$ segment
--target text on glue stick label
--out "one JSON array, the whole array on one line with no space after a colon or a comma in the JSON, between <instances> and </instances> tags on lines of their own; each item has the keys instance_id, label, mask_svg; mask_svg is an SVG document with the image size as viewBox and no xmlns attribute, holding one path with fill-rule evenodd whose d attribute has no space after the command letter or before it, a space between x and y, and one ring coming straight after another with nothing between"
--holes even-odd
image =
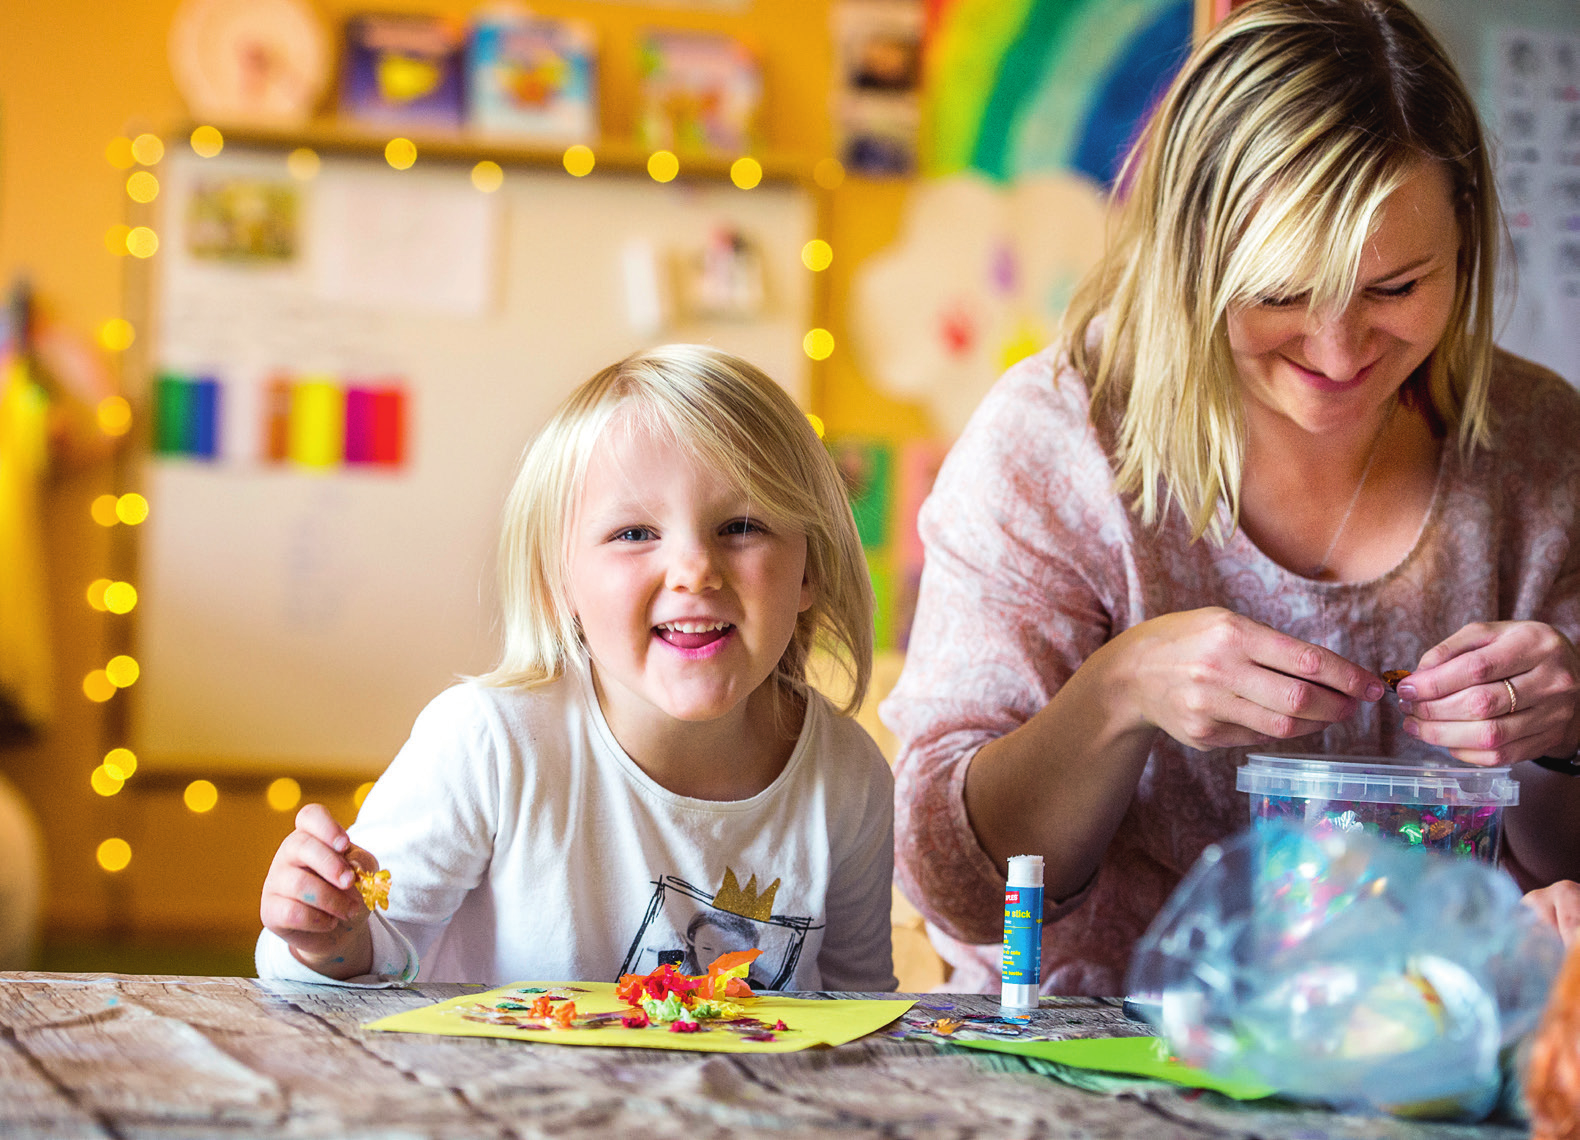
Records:
<instances>
[{"instance_id":1,"label":"text on glue stick label","mask_svg":"<svg viewBox=\"0 0 1580 1140\"><path fill-rule=\"evenodd\" d=\"M1042 899L1043 889L1039 887L1015 887L1005 891L1005 932L1001 968L1003 983L1037 985L1040 980Z\"/></svg>"}]
</instances>

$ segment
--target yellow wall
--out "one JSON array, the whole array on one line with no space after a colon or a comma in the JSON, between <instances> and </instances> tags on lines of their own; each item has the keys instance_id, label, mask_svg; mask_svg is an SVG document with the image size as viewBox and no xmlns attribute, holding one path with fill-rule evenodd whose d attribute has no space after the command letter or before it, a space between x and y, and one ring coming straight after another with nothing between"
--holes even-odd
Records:
<instances>
[{"instance_id":1,"label":"yellow wall","mask_svg":"<svg viewBox=\"0 0 1580 1140\"><path fill-rule=\"evenodd\" d=\"M90 522L87 505L101 492L123 490L109 461L58 470L47 492L48 561L52 578L51 618L57 637L57 722L42 741L0 754L0 768L20 786L44 823L49 873L47 922L51 936L171 936L234 944L249 941L257 929L257 893L273 852L291 820L264 805L261 781L221 780L219 807L197 816L181 806L181 782L138 774L117 797L103 798L91 792L87 778L115 737L104 729L109 711L84 699L79 682L90 669L101 667L127 629L84 603L84 589L112 563L111 533ZM176 0L52 0L0 4L0 285L26 274L46 312L86 335L123 310L126 264L107 253L103 234L126 215L123 175L104 158L106 145L119 134L173 129L186 117L167 65L166 37ZM635 68L632 45L637 29L656 24L730 31L760 47L766 74L765 135L774 151L819 157L830 152L828 0L758 0L736 11L690 11L679 7L536 0L532 10L547 15L578 15L601 30L602 116L609 135L628 132ZM842 339L841 309L853 266L893 237L905 196L904 184L848 181L831 198L825 225L837 255L829 284L833 332ZM894 438L930 432L924 412L877 394L838 351L819 386L818 408L833 431ZM372 7L466 14L478 5L458 0L366 3L324 0L319 7L333 22L348 11ZM104 873L93 862L96 844L112 834L132 843L133 863L117 876ZM307 797L324 800L349 821L353 781L303 781Z\"/></svg>"}]
</instances>

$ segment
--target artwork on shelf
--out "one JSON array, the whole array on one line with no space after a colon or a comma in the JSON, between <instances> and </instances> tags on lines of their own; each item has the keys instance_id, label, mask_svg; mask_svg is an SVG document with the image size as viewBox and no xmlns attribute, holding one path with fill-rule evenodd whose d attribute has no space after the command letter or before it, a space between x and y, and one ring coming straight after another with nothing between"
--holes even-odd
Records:
<instances>
[{"instance_id":1,"label":"artwork on shelf","mask_svg":"<svg viewBox=\"0 0 1580 1140\"><path fill-rule=\"evenodd\" d=\"M762 81L759 60L747 46L732 37L705 33L654 31L646 33L641 48L638 132L643 146L740 155L753 148L762 96Z\"/></svg>"},{"instance_id":2,"label":"artwork on shelf","mask_svg":"<svg viewBox=\"0 0 1580 1140\"><path fill-rule=\"evenodd\" d=\"M920 120L919 99L923 73L924 11L918 0L842 0L832 13L836 54L834 108L840 158L849 171L876 176L901 176L913 173L917 164L917 144Z\"/></svg>"},{"instance_id":3,"label":"artwork on shelf","mask_svg":"<svg viewBox=\"0 0 1580 1140\"><path fill-rule=\"evenodd\" d=\"M369 125L445 129L459 129L464 116L464 75L465 37L458 22L444 17L412 13L359 13L346 19L340 111L347 119Z\"/></svg>"},{"instance_id":4,"label":"artwork on shelf","mask_svg":"<svg viewBox=\"0 0 1580 1140\"><path fill-rule=\"evenodd\" d=\"M305 124L324 93L333 70L330 35L307 0L184 0L172 19L169 48L173 79L194 117L277 126Z\"/></svg>"},{"instance_id":5,"label":"artwork on shelf","mask_svg":"<svg viewBox=\"0 0 1580 1140\"><path fill-rule=\"evenodd\" d=\"M584 23L566 20L551 20L508 13L479 15L473 26L467 55L468 123L482 133L524 139L562 142L589 141L597 136L595 41L592 29Z\"/></svg>"}]
</instances>

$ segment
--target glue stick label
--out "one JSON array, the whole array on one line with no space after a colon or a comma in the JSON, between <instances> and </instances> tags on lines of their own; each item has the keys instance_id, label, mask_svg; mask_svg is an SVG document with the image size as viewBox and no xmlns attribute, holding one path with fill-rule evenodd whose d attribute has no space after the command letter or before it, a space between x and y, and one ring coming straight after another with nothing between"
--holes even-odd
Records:
<instances>
[{"instance_id":1,"label":"glue stick label","mask_svg":"<svg viewBox=\"0 0 1580 1140\"><path fill-rule=\"evenodd\" d=\"M1004 918L1005 926L1001 971L1003 984L1037 986L1040 980L1043 888L1020 886L1006 890Z\"/></svg>"}]
</instances>

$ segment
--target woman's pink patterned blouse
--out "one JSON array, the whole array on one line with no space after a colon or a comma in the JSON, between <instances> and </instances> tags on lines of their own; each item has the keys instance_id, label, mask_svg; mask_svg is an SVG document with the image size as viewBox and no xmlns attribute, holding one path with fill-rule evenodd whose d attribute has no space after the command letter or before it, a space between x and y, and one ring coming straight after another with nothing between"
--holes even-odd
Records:
<instances>
[{"instance_id":1,"label":"woman's pink patterned blouse","mask_svg":"<svg viewBox=\"0 0 1580 1140\"><path fill-rule=\"evenodd\" d=\"M1305 579L1272 562L1237 529L1224 545L1192 540L1175 510L1159 528L1145 528L1114 492L1111 476L1112 431L1089 423L1088 385L1051 348L1011 369L993 388L948 456L919 520L927 557L903 676L880 712L898 737L896 828L897 882L934 926L935 941L958 969L949 988L996 988L1004 881L973 835L963 800L964 773L978 747L1015 729L1040 710L1079 665L1115 633L1165 613L1219 605L1321 646L1373 671L1414 666L1424 651L1471 621L1541 619L1580 641L1580 553L1572 545L1580 494L1580 394L1545 369L1500 352L1492 385L1496 446L1464 461L1454 441L1445 444L1433 503L1414 548L1393 571L1365 583L1323 583ZM1119 995L1133 944L1205 846L1247 825L1249 801L1233 784L1247 748L1197 752L1160 733L1134 798L1092 882L1079 897L1049 907L1043 935L1043 990L1052 993ZM1404 734L1395 698L1386 697L1347 722L1279 746L1283 752L1443 756Z\"/></svg>"}]
</instances>

